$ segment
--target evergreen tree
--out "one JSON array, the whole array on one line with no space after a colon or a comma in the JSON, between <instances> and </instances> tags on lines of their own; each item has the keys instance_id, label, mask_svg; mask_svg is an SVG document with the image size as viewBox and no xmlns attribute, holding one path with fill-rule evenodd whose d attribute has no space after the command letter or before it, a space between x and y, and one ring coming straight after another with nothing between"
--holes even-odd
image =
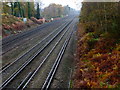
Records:
<instances>
[{"instance_id":1,"label":"evergreen tree","mask_svg":"<svg viewBox=\"0 0 120 90\"><path fill-rule=\"evenodd\" d=\"M11 14L14 15L14 3L11 2Z\"/></svg>"},{"instance_id":2,"label":"evergreen tree","mask_svg":"<svg viewBox=\"0 0 120 90\"><path fill-rule=\"evenodd\" d=\"M22 11L21 7L20 2L18 2L19 14L20 17L24 16L22 15Z\"/></svg>"},{"instance_id":3,"label":"evergreen tree","mask_svg":"<svg viewBox=\"0 0 120 90\"><path fill-rule=\"evenodd\" d=\"M31 16L31 11L30 2L28 2L28 18L32 17Z\"/></svg>"},{"instance_id":4,"label":"evergreen tree","mask_svg":"<svg viewBox=\"0 0 120 90\"><path fill-rule=\"evenodd\" d=\"M17 8L18 5L16 1L14 4L14 16L19 16L17 12L18 9Z\"/></svg>"},{"instance_id":5,"label":"evergreen tree","mask_svg":"<svg viewBox=\"0 0 120 90\"><path fill-rule=\"evenodd\" d=\"M37 11L36 18L39 19L40 19L40 12L39 3L37 3Z\"/></svg>"}]
</instances>

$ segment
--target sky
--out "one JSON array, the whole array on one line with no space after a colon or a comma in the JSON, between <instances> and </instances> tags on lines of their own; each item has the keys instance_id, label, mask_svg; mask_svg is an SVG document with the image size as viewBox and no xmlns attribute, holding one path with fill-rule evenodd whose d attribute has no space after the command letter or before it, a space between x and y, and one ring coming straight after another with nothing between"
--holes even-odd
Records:
<instances>
[{"instance_id":1,"label":"sky","mask_svg":"<svg viewBox=\"0 0 120 90\"><path fill-rule=\"evenodd\" d=\"M76 10L80 10L81 6L80 2L82 2L82 0L41 0L44 5L43 4L43 8L48 6L48 5L52 3L61 4L63 6L69 5L70 7L76 9Z\"/></svg>"}]
</instances>

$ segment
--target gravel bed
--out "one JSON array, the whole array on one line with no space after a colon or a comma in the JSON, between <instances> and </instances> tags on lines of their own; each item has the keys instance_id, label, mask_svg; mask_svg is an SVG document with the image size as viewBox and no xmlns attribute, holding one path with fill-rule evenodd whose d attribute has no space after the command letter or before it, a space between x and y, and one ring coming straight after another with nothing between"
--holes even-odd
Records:
<instances>
[{"instance_id":1,"label":"gravel bed","mask_svg":"<svg viewBox=\"0 0 120 90\"><path fill-rule=\"evenodd\" d=\"M53 64L54 63L57 56L63 44L69 33L66 33L66 34L63 38L55 49L49 57L49 59L47 59L47 61L44 65L38 72L28 85L27 88L41 88L47 76L48 75L51 68Z\"/></svg>"},{"instance_id":2,"label":"gravel bed","mask_svg":"<svg viewBox=\"0 0 120 90\"><path fill-rule=\"evenodd\" d=\"M25 62L29 57L30 59L32 55L33 56L35 53L36 52L41 48L42 48L45 43L46 45L46 41L47 43L50 39L50 37L53 37L56 33L56 32L60 31L58 30L52 34L49 38L46 38L48 39L43 42L37 47L33 50L31 51L33 52L31 52L26 55L24 55L26 56L22 58L14 64L12 65L13 66L8 69L3 73L2 74L3 78L2 76L3 80L4 81L14 72Z\"/></svg>"},{"instance_id":3,"label":"gravel bed","mask_svg":"<svg viewBox=\"0 0 120 90\"><path fill-rule=\"evenodd\" d=\"M29 38L26 38L18 43L15 44L17 45L19 46L17 46L13 49L4 55L2 57L2 64L3 66L6 65L6 64L11 62L21 55L34 45L37 43L51 32L56 28L62 24L64 22L58 22L60 23L56 23L54 26L52 25L43 29L44 30L40 30L40 32L36 34L31 35ZM14 46L15 45L11 46L14 47Z\"/></svg>"},{"instance_id":4,"label":"gravel bed","mask_svg":"<svg viewBox=\"0 0 120 90\"><path fill-rule=\"evenodd\" d=\"M41 63L43 59L44 57L45 59L45 57L51 49L58 39L58 37L50 44L51 45L44 50L46 51L44 51L33 61L31 61L33 62L28 65L30 66L28 66L19 74L15 80L12 81L15 83L11 83L7 86L11 88L15 88L19 85L17 84L21 84L19 83L23 81L22 80L26 77L24 76L27 76L28 72L30 72L34 70L35 70L36 66L37 68L40 62ZM61 35L63 32L60 34ZM59 37L60 37L60 36L59 35Z\"/></svg>"},{"instance_id":5,"label":"gravel bed","mask_svg":"<svg viewBox=\"0 0 120 90\"><path fill-rule=\"evenodd\" d=\"M72 71L74 67L74 59L76 48L76 32L75 30L74 34L73 34L71 39L66 50L61 62L55 76L53 80L50 88L54 88L61 89L71 88L72 81L71 80ZM76 30L77 30L76 25L75 25L73 29ZM75 22L78 22L78 19L76 19Z\"/></svg>"},{"instance_id":6,"label":"gravel bed","mask_svg":"<svg viewBox=\"0 0 120 90\"><path fill-rule=\"evenodd\" d=\"M25 77L26 75L27 77L28 72L31 72L35 70L35 69L39 64L40 63L41 63L43 59L44 59L47 54L51 49L56 42L57 42L58 38L53 41L55 42L53 42L49 45L50 46L46 48L45 51L42 52L36 59L32 61L32 63L23 70L17 77L16 79L15 77L14 83L10 83L7 87L11 88L15 88L19 85L17 84L20 84ZM67 35L66 35L55 50L54 49L54 54L53 52L51 56L50 56L48 61L47 64L43 65L46 67L41 70L40 71L34 79L28 86L28 88L37 88L42 87L40 86L44 83L43 82L47 76L48 72L50 69L50 68L54 62L55 58L56 58L59 51L62 45L62 44L66 38ZM19 50L22 49L24 49L22 50L21 50L22 54L24 52L30 48L31 47L36 43L41 40L40 36L42 37L46 36L45 35L41 36L40 32L38 35L38 33L35 35L33 36L37 36L36 37L29 39L32 40L23 44L24 46L18 49L13 50L12 50L14 53L15 54L17 51L18 50L18 54L20 52ZM57 28L61 23L64 23L62 22L56 25ZM70 19L66 19L65 21L70 21ZM51 31L52 29L54 27L49 27L49 29L51 28ZM13 59L13 60L11 58L11 62L15 59ZM44 33L47 35L49 33ZM16 58L15 57L17 54L15 56L14 54L14 58ZM57 86L55 85L53 84L53 86ZM21 54L21 53L19 54L20 56ZM14 67L15 69L17 68L15 67ZM42 75L43 77L40 76ZM43 29L42 31L44 31ZM13 70L12 68L11 70ZM6 78L8 78L7 76ZM24 51L23 50L24 50L26 50Z\"/></svg>"}]
</instances>

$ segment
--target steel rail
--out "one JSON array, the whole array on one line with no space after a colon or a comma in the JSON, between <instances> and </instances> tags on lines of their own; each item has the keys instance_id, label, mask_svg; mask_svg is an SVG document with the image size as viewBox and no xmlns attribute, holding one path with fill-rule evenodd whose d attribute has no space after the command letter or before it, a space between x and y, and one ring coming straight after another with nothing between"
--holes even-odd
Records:
<instances>
[{"instance_id":1,"label":"steel rail","mask_svg":"<svg viewBox=\"0 0 120 90\"><path fill-rule=\"evenodd\" d=\"M23 35L17 37L12 40L4 42L4 40L2 44L4 46L9 44L9 42L12 42L20 38L21 37L27 36L33 33L35 29L35 31L40 31L38 30L41 29L42 29L46 27L46 26L50 26L52 23L56 23L54 22L49 22L51 23L46 23L40 26L33 28L33 30L28 31L30 32L26 32L26 31L22 33ZM36 33L37 33L38 32L36 32ZM20 34L19 33L19 35L20 35Z\"/></svg>"},{"instance_id":2,"label":"steel rail","mask_svg":"<svg viewBox=\"0 0 120 90\"><path fill-rule=\"evenodd\" d=\"M38 44L40 44L45 40L51 35L55 32L65 24L67 23L62 24L60 27L59 27L49 34L38 43L33 46L33 47L28 50L23 54L13 61L13 62L3 66L3 67L0 68L1 71L0 72L1 73L11 66L16 62L22 58L27 54L33 50L38 46L40 45Z\"/></svg>"},{"instance_id":3,"label":"steel rail","mask_svg":"<svg viewBox=\"0 0 120 90\"><path fill-rule=\"evenodd\" d=\"M6 87L4 86L7 86L19 73L31 62L45 49L59 34L72 22L72 20L68 23L61 29L60 30L50 41L45 44L46 45L41 48L43 49L41 49L31 58L26 61L19 69L15 72L6 80L1 84L3 85L0 85L1 90L2 89Z\"/></svg>"},{"instance_id":4,"label":"steel rail","mask_svg":"<svg viewBox=\"0 0 120 90\"><path fill-rule=\"evenodd\" d=\"M50 25L48 24L48 25L47 24L43 27L43 26L39 26L36 28L33 29L32 32L27 33L31 35L31 33L33 33L33 31L36 33L34 30L38 31L39 29L45 28L47 26L47 27L50 26L51 24ZM3 55L17 46L15 46L5 51L5 52L2 52L2 54L1 55ZM19 38L22 37L22 36L18 37L17 38L13 39L13 41L11 40L7 42L5 42L9 44L9 42L11 43L12 42L18 39L17 38L19 39ZM2 48L4 48L5 47L4 44L3 45ZM19 45L17 45L18 47ZM39 28L39 27L41 27ZM37 29L38 29L38 30ZM23 36L24 36L24 35ZM11 41L11 42L10 41ZM25 41L24 41L25 42Z\"/></svg>"},{"instance_id":5,"label":"steel rail","mask_svg":"<svg viewBox=\"0 0 120 90\"><path fill-rule=\"evenodd\" d=\"M59 39L55 44L53 47L46 56L43 60L35 70L31 76L26 83L24 81L23 85L24 84L23 88L19 86L18 86L17 90L23 89L27 88L26 87L34 76L35 76L40 69L47 60L56 47L62 39L67 32L70 27L71 26L69 26Z\"/></svg>"},{"instance_id":6,"label":"steel rail","mask_svg":"<svg viewBox=\"0 0 120 90\"><path fill-rule=\"evenodd\" d=\"M47 77L42 87L42 90L46 90L50 87L51 81L52 81L55 74L59 65L61 60L63 56L67 46L72 35L73 31L70 33L70 35L65 41L56 59Z\"/></svg>"}]
</instances>

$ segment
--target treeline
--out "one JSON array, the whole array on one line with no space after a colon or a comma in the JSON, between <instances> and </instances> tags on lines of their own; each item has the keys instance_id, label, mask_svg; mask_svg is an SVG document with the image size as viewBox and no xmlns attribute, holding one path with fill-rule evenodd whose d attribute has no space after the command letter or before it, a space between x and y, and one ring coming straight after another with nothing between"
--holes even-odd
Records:
<instances>
[{"instance_id":1,"label":"treeline","mask_svg":"<svg viewBox=\"0 0 120 90\"><path fill-rule=\"evenodd\" d=\"M56 4L52 3L54 4L50 4L48 7L44 8L43 12L43 16L45 16L47 18L53 18L51 17L55 18L53 17L57 18L55 17L61 17L65 15L68 15L72 12L74 12L74 10L68 6L68 5L63 7L62 5Z\"/></svg>"},{"instance_id":2,"label":"treeline","mask_svg":"<svg viewBox=\"0 0 120 90\"><path fill-rule=\"evenodd\" d=\"M39 2L33 3L35 2L3 2L3 12L1 13L7 13L11 15L13 15L17 17L21 17L26 18L24 17L28 18L35 17L38 19L40 18L40 9ZM35 5L37 5L37 9L35 9Z\"/></svg>"},{"instance_id":3,"label":"treeline","mask_svg":"<svg viewBox=\"0 0 120 90\"><path fill-rule=\"evenodd\" d=\"M84 27L87 33L88 32L95 32L99 35L102 34L106 36L112 36L110 37L120 38L120 13L119 9L120 11L120 1L119 3L115 2L98 2L100 3L96 2L84 2L83 1L82 6L80 17L80 22L83 23L84 23Z\"/></svg>"},{"instance_id":4,"label":"treeline","mask_svg":"<svg viewBox=\"0 0 120 90\"><path fill-rule=\"evenodd\" d=\"M3 12L1 13L7 13L11 15L13 15L17 17L29 18L34 17L38 19L40 19L42 17L50 18L54 17L52 18L56 17L60 17L70 14L72 12L74 12L74 10L68 6L64 6L64 8L62 5L56 4L51 4L47 7L45 9L41 9L42 3L43 2L3 2Z\"/></svg>"},{"instance_id":5,"label":"treeline","mask_svg":"<svg viewBox=\"0 0 120 90\"><path fill-rule=\"evenodd\" d=\"M74 76L73 87L74 88L88 89L93 88L112 88L119 89L120 87L120 80L118 79L120 72L119 68L120 68L120 23L120 3L116 2L83 2L82 5L81 13L79 18L80 22L78 25L78 29L77 33L78 39L77 45L76 64L76 68Z\"/></svg>"}]
</instances>

